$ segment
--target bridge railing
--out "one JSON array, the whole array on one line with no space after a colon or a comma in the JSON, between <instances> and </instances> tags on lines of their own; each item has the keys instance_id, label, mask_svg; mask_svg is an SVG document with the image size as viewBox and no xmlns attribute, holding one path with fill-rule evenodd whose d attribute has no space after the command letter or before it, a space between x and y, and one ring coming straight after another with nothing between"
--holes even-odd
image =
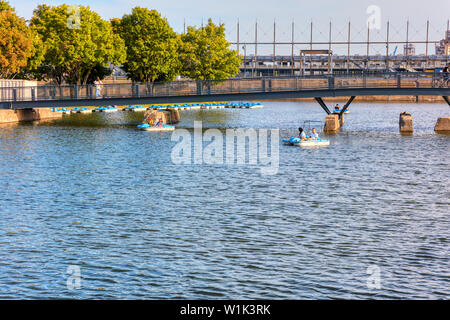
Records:
<instances>
[{"instance_id":1,"label":"bridge railing","mask_svg":"<svg viewBox=\"0 0 450 320\"><path fill-rule=\"evenodd\" d=\"M376 88L433 88L438 86L438 81L441 75L433 73L382 73L378 74L346 75L315 75L288 77L239 78L233 79L200 81L184 80L160 83L130 83L104 84L99 92L94 85L43 85L32 87L8 87L0 88L0 102L31 101L74 100L94 99L155 97L174 96L203 95L234 94L245 93L314 90L326 90Z\"/></svg>"}]
</instances>

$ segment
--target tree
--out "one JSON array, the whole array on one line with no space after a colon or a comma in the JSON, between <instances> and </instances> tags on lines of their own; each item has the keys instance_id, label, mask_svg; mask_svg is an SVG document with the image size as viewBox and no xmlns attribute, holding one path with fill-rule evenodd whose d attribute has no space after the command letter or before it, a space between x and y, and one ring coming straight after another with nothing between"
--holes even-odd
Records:
<instances>
[{"instance_id":1,"label":"tree","mask_svg":"<svg viewBox=\"0 0 450 320\"><path fill-rule=\"evenodd\" d=\"M26 24L25 20L17 16L7 2L1 0L0 5L0 78L13 78L16 74L20 72L27 66L30 61L32 66L33 65L40 63L39 51L40 39ZM35 59L29 59L33 57Z\"/></svg>"},{"instance_id":2,"label":"tree","mask_svg":"<svg viewBox=\"0 0 450 320\"><path fill-rule=\"evenodd\" d=\"M112 22L115 32L118 32L125 42L127 49L127 62L123 65L128 77L134 81L147 82L151 84L155 81L162 81L173 80L179 72L179 65L178 54L179 40L177 35L170 26L167 19L161 17L160 13L155 10L149 10L145 8L134 7L131 14L123 16L121 20L115 18Z\"/></svg>"},{"instance_id":3,"label":"tree","mask_svg":"<svg viewBox=\"0 0 450 320\"><path fill-rule=\"evenodd\" d=\"M9 4L9 2L1 0L0 1L0 11L9 10L14 11L14 10Z\"/></svg>"},{"instance_id":4,"label":"tree","mask_svg":"<svg viewBox=\"0 0 450 320\"><path fill-rule=\"evenodd\" d=\"M41 36L44 48L44 62L38 69L41 75L54 80L60 85L63 81L79 84L86 84L90 78L90 74L100 66L111 64L117 65L125 62L126 54L124 43L120 36L114 33L110 22L102 20L96 12L91 11L89 7L64 5L56 6L39 5L34 12L31 22L31 28Z\"/></svg>"},{"instance_id":5,"label":"tree","mask_svg":"<svg viewBox=\"0 0 450 320\"><path fill-rule=\"evenodd\" d=\"M226 79L240 73L240 67L242 59L235 50L229 48L230 44L225 38L225 30L224 23L216 26L210 18L206 27L197 28L192 26L188 27L187 33L181 36L180 60L182 67L182 74L192 79L201 80Z\"/></svg>"},{"instance_id":6,"label":"tree","mask_svg":"<svg viewBox=\"0 0 450 320\"><path fill-rule=\"evenodd\" d=\"M112 72L112 68L108 68L100 64L98 64L89 70L89 74L87 79L87 83L93 83L97 78L103 79L107 76L109 76ZM83 74L84 77L87 71L86 69Z\"/></svg>"}]
</instances>

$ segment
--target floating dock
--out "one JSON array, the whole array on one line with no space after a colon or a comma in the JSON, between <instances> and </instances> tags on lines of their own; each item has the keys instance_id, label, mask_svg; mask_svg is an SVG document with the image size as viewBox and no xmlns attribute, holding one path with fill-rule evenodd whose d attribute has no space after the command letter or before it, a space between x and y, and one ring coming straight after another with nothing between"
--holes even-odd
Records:
<instances>
[{"instance_id":1,"label":"floating dock","mask_svg":"<svg viewBox=\"0 0 450 320\"><path fill-rule=\"evenodd\" d=\"M147 108L150 109L168 109L183 110L214 109L233 108L250 109L263 108L263 105L261 103L249 102L214 102L210 103L200 103L186 104L156 105L152 105Z\"/></svg>"},{"instance_id":2,"label":"floating dock","mask_svg":"<svg viewBox=\"0 0 450 320\"><path fill-rule=\"evenodd\" d=\"M71 109L70 113L80 113L84 114L88 113L92 113L92 109L89 109L85 107L76 107L72 109Z\"/></svg>"}]
</instances>

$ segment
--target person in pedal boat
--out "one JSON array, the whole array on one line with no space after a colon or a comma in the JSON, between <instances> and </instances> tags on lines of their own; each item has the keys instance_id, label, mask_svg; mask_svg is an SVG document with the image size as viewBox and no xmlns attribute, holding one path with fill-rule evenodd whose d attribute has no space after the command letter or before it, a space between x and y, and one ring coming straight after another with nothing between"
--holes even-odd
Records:
<instances>
[{"instance_id":1,"label":"person in pedal boat","mask_svg":"<svg viewBox=\"0 0 450 320\"><path fill-rule=\"evenodd\" d=\"M302 140L306 140L307 138L306 134L303 129L303 128L300 127L298 130L299 130L299 138Z\"/></svg>"},{"instance_id":2,"label":"person in pedal boat","mask_svg":"<svg viewBox=\"0 0 450 320\"><path fill-rule=\"evenodd\" d=\"M164 123L162 120L162 118L160 118L156 125L156 126L163 127Z\"/></svg>"},{"instance_id":3,"label":"person in pedal boat","mask_svg":"<svg viewBox=\"0 0 450 320\"><path fill-rule=\"evenodd\" d=\"M319 138L318 132L317 134L315 127L314 129L313 127L311 134L309 138L311 140L318 140Z\"/></svg>"},{"instance_id":4,"label":"person in pedal boat","mask_svg":"<svg viewBox=\"0 0 450 320\"><path fill-rule=\"evenodd\" d=\"M149 117L146 122L149 126L153 126L154 125L154 121L152 117Z\"/></svg>"},{"instance_id":5,"label":"person in pedal boat","mask_svg":"<svg viewBox=\"0 0 450 320\"><path fill-rule=\"evenodd\" d=\"M334 112L340 112L340 108L339 104L336 104L335 109L334 107Z\"/></svg>"}]
</instances>

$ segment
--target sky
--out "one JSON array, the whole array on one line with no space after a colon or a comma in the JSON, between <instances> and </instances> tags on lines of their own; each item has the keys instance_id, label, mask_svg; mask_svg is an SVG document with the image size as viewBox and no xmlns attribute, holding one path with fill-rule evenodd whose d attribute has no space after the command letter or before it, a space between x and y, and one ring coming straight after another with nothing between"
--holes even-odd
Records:
<instances>
[{"instance_id":1,"label":"sky","mask_svg":"<svg viewBox=\"0 0 450 320\"><path fill-rule=\"evenodd\" d=\"M58 5L63 3L89 6L105 19L122 16L130 11L136 6L159 10L177 32L182 32L184 25L199 25L211 18L216 22L226 23L228 41L235 42L237 35L237 21L240 21L240 42L254 41L255 20L258 20L258 41L272 41L274 24L276 22L276 41L290 41L292 34L292 22L294 22L294 41L309 41L310 23L313 22L313 38L317 41L327 41L329 36L329 23L332 22L332 39L345 42L347 35L348 21L351 21L351 37L353 41L366 40L368 18L374 17L374 11L367 12L368 8L378 7L376 14L379 24L371 32L371 39L382 42L386 37L386 24L389 19L391 25L390 38L403 42L406 38L406 21L410 20L409 39L426 40L426 20L430 19L430 40L439 40L443 38L450 15L450 0L337 0L278 0L274 1L252 0L150 0L62 0L10 0L10 4L16 8L16 12L27 19L31 18L33 11L38 4ZM375 47L373 53L380 53L385 49ZM364 51L362 47L353 49L359 52ZM283 54L288 48L280 48ZM249 46L248 51L255 50ZM337 51L344 48L336 48Z\"/></svg>"}]
</instances>

